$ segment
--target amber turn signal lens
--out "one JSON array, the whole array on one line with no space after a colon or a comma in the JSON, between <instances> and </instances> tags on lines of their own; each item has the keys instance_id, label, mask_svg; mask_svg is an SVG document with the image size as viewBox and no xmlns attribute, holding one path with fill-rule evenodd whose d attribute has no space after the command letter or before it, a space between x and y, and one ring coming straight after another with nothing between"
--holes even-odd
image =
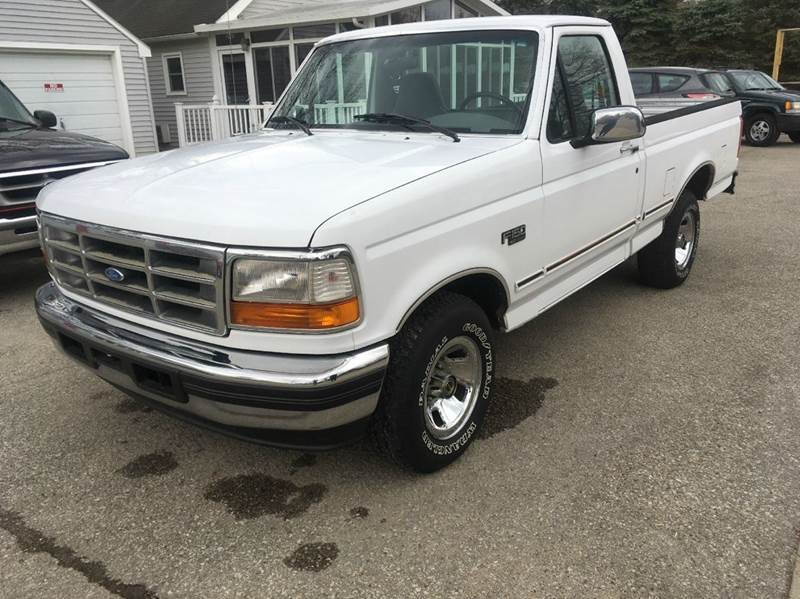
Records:
<instances>
[{"instance_id":1,"label":"amber turn signal lens","mask_svg":"<svg viewBox=\"0 0 800 599\"><path fill-rule=\"evenodd\" d=\"M231 302L231 318L232 324L263 328L309 330L318 330L335 328L356 322L360 316L359 302L357 296L343 301L320 305L243 302Z\"/></svg>"}]
</instances>

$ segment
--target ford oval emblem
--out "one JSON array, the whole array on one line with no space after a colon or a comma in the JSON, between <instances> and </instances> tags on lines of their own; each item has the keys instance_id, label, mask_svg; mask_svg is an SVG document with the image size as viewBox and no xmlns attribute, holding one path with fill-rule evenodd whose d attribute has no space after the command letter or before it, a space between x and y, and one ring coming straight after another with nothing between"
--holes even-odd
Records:
<instances>
[{"instance_id":1,"label":"ford oval emblem","mask_svg":"<svg viewBox=\"0 0 800 599\"><path fill-rule=\"evenodd\" d=\"M120 270L113 267L109 267L104 270L104 273L107 279L113 282L123 282L125 278L125 274Z\"/></svg>"}]
</instances>

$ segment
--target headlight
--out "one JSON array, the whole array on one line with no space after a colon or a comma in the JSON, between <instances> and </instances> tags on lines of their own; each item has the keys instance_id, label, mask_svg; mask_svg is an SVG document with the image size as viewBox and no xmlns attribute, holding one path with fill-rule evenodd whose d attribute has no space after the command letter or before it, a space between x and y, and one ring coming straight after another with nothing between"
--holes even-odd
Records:
<instances>
[{"instance_id":1,"label":"headlight","mask_svg":"<svg viewBox=\"0 0 800 599\"><path fill-rule=\"evenodd\" d=\"M313 330L336 329L357 323L360 318L358 288L354 266L349 254L342 250L329 252L313 259L296 258L290 259L243 257L234 260L232 266L230 316L232 325L276 329Z\"/></svg>"},{"instance_id":2,"label":"headlight","mask_svg":"<svg viewBox=\"0 0 800 599\"><path fill-rule=\"evenodd\" d=\"M785 109L787 113L800 113L800 102L796 101L788 101L788 99L785 103Z\"/></svg>"}]
</instances>

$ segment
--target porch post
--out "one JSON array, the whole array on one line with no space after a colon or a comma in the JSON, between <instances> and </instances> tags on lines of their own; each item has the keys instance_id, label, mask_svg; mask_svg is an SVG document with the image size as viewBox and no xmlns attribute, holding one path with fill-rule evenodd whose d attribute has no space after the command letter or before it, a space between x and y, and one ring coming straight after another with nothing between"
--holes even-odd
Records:
<instances>
[{"instance_id":1,"label":"porch post","mask_svg":"<svg viewBox=\"0 0 800 599\"><path fill-rule=\"evenodd\" d=\"M180 147L184 147L186 144L186 136L185 119L183 107L183 103L177 101L174 106L175 106L179 145Z\"/></svg>"},{"instance_id":2,"label":"porch post","mask_svg":"<svg viewBox=\"0 0 800 599\"><path fill-rule=\"evenodd\" d=\"M218 109L219 103L217 96L215 95L209 105L209 109L211 132L211 141L217 141L221 139L219 121L218 119L220 112Z\"/></svg>"}]
</instances>

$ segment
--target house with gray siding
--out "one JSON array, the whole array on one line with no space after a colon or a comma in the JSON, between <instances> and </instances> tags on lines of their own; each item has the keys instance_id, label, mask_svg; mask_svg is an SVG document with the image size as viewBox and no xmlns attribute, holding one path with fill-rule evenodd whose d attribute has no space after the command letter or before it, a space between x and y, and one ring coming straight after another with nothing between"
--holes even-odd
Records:
<instances>
[{"instance_id":1,"label":"house with gray siding","mask_svg":"<svg viewBox=\"0 0 800 599\"><path fill-rule=\"evenodd\" d=\"M110 141L124 147L132 156L156 152L158 148L148 75L147 61L151 55L149 47L127 28L90 0L0 0L0 79L31 109L51 110L57 116L59 127Z\"/></svg>"},{"instance_id":2,"label":"house with gray siding","mask_svg":"<svg viewBox=\"0 0 800 599\"><path fill-rule=\"evenodd\" d=\"M213 103L230 106L259 106L275 102L317 41L335 33L354 29L420 21L509 14L490 0L270 0L95 0L102 8L151 47L152 55L147 61L154 117L163 147L174 145L186 136L185 128L192 125L175 114L183 114L175 107L207 105ZM242 119L250 124L258 119L251 112ZM227 122L229 129L235 129L243 122ZM213 127L209 121L202 121L201 127L207 129Z\"/></svg>"}]
</instances>

